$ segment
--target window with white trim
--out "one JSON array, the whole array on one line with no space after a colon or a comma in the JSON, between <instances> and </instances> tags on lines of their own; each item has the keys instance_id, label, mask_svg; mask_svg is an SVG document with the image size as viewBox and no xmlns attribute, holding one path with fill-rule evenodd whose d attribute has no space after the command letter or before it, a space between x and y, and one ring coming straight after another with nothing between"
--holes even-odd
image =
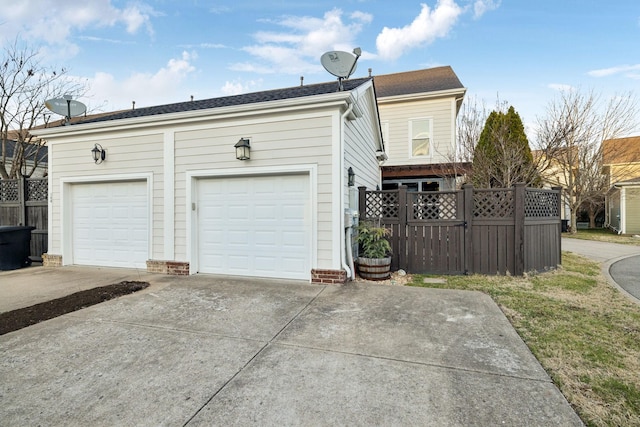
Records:
<instances>
[{"instance_id":1,"label":"window with white trim","mask_svg":"<svg viewBox=\"0 0 640 427\"><path fill-rule=\"evenodd\" d=\"M411 157L421 157L430 156L431 154L432 119L428 118L422 118L418 119L413 119L409 121L410 147Z\"/></svg>"}]
</instances>

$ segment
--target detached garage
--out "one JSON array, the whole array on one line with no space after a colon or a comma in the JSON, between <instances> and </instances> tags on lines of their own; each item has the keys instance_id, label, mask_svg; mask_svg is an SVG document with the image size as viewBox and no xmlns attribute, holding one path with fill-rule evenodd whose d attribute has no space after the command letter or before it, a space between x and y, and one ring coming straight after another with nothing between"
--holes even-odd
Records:
<instances>
[{"instance_id":1,"label":"detached garage","mask_svg":"<svg viewBox=\"0 0 640 427\"><path fill-rule=\"evenodd\" d=\"M38 136L47 140L49 151L49 253L43 257L45 265L79 265L136 268L172 274L212 274L292 279L319 282L343 282L354 276L353 263L346 251L348 224L344 214L358 209L349 203L357 186L373 188L380 184L379 160L384 154L373 84L370 78L343 81L343 90L334 82L138 109L101 116L71 125L38 130ZM355 186L348 187L347 170L355 171ZM95 162L91 151L104 152Z\"/></svg>"}]
</instances>

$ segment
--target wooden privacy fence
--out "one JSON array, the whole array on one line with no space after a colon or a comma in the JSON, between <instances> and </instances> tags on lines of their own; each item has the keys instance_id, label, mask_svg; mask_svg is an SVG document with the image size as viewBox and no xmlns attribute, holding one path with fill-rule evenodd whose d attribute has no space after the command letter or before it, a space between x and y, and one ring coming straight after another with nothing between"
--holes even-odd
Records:
<instances>
[{"instance_id":1,"label":"wooden privacy fence","mask_svg":"<svg viewBox=\"0 0 640 427\"><path fill-rule=\"evenodd\" d=\"M0 226L15 226L22 225L35 227L31 234L31 244L30 257L35 260L41 260L42 254L47 252L48 238L48 185L47 178L28 178L30 179L0 180Z\"/></svg>"},{"instance_id":2,"label":"wooden privacy fence","mask_svg":"<svg viewBox=\"0 0 640 427\"><path fill-rule=\"evenodd\" d=\"M465 274L506 274L521 275L525 272L546 270L557 267L561 262L561 227L560 212L561 188L555 188L551 190L527 188L521 183L512 188L504 189L474 189L470 184L457 191L422 192L409 192L402 186L397 190L370 191L363 187L359 187L359 202L360 220L376 221L391 230L390 241L392 248L392 269L403 269L410 273Z\"/></svg>"}]
</instances>

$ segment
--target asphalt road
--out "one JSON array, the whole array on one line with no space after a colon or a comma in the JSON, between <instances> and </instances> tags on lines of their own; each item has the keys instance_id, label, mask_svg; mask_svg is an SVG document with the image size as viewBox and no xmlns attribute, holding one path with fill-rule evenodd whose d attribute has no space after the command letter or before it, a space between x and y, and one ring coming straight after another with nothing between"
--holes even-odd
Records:
<instances>
[{"instance_id":1,"label":"asphalt road","mask_svg":"<svg viewBox=\"0 0 640 427\"><path fill-rule=\"evenodd\" d=\"M640 255L625 258L612 264L610 267L609 272L614 281L631 295L640 300Z\"/></svg>"}]
</instances>

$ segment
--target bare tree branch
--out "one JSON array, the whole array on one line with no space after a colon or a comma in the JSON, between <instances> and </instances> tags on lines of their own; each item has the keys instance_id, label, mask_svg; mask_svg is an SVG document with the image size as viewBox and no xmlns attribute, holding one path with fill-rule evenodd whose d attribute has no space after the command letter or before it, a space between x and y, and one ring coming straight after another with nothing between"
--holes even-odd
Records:
<instances>
[{"instance_id":1,"label":"bare tree branch","mask_svg":"<svg viewBox=\"0 0 640 427\"><path fill-rule=\"evenodd\" d=\"M0 63L0 144L3 152L0 158L0 179L12 179L33 174L38 165L39 159L38 155L44 144L42 140L35 140L29 131L37 125L45 123L46 106L45 101L52 98L61 97L65 94L80 96L86 93L86 85L68 77L66 68L54 69L43 65L38 58L38 53L16 40L13 44L5 48ZM8 163L8 145L16 142L12 161ZM27 168L27 160L34 161Z\"/></svg>"},{"instance_id":2,"label":"bare tree branch","mask_svg":"<svg viewBox=\"0 0 640 427\"><path fill-rule=\"evenodd\" d=\"M564 187L567 203L571 212L571 230L575 233L578 210L582 207L590 209L594 217L603 204L609 181L604 169L602 145L605 140L616 138L637 130L638 101L631 93L613 97L603 102L602 96L591 91L570 90L562 92L558 98L549 103L545 117L538 120L538 143L541 151L539 163L544 163L547 167L543 170L544 180L552 184Z\"/></svg>"}]
</instances>

